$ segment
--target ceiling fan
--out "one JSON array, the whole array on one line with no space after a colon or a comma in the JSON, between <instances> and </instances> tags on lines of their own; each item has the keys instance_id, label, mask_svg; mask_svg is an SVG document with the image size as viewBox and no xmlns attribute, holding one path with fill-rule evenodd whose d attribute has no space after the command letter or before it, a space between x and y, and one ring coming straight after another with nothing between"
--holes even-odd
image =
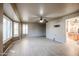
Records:
<instances>
[{"instance_id":1,"label":"ceiling fan","mask_svg":"<svg viewBox=\"0 0 79 59\"><path fill-rule=\"evenodd\" d=\"M44 19L41 15L40 20L39 22L42 23L47 23L48 22L45 18Z\"/></svg>"}]
</instances>

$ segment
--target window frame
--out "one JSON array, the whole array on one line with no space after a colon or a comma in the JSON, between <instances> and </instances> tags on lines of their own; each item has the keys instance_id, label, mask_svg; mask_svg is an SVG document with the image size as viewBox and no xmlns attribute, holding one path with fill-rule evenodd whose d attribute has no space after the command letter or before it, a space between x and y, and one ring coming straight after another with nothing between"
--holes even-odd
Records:
<instances>
[{"instance_id":1,"label":"window frame","mask_svg":"<svg viewBox=\"0 0 79 59\"><path fill-rule=\"evenodd\" d=\"M27 35L28 33L28 24L23 24L22 27L22 33L23 35ZM26 28L26 26L27 26L27 27ZM25 28L24 29L24 27L25 27Z\"/></svg>"},{"instance_id":2,"label":"window frame","mask_svg":"<svg viewBox=\"0 0 79 59\"><path fill-rule=\"evenodd\" d=\"M3 31L4 33L4 29L6 29L5 33L6 32L5 34L3 33L3 44L4 44L8 41L13 37L12 34L12 20L10 19L5 15L3 15ZM5 25L6 28L4 28L4 18L6 21L6 27ZM9 26L9 30L11 31L8 31L7 27ZM4 41L4 34L6 37Z\"/></svg>"},{"instance_id":3,"label":"window frame","mask_svg":"<svg viewBox=\"0 0 79 59\"><path fill-rule=\"evenodd\" d=\"M18 37L19 36L19 28L19 23L17 22L13 22L13 37ZM16 24L18 24L18 27L17 26L16 29L17 27L18 29L17 28L16 30L18 30L17 32L18 34L15 34L15 23Z\"/></svg>"}]
</instances>

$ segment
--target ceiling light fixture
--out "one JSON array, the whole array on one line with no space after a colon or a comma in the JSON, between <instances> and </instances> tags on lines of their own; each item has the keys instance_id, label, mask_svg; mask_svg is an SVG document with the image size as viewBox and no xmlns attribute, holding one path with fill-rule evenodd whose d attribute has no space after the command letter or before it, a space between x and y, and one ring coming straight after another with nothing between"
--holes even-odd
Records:
<instances>
[{"instance_id":1,"label":"ceiling light fixture","mask_svg":"<svg viewBox=\"0 0 79 59\"><path fill-rule=\"evenodd\" d=\"M45 21L41 20L40 19L40 23L43 23Z\"/></svg>"},{"instance_id":2,"label":"ceiling light fixture","mask_svg":"<svg viewBox=\"0 0 79 59\"><path fill-rule=\"evenodd\" d=\"M47 23L48 21L47 20L42 18L42 15L40 18L40 23Z\"/></svg>"},{"instance_id":3,"label":"ceiling light fixture","mask_svg":"<svg viewBox=\"0 0 79 59\"><path fill-rule=\"evenodd\" d=\"M43 23L45 21L41 18L43 17L41 15L40 22L41 23Z\"/></svg>"}]
</instances>

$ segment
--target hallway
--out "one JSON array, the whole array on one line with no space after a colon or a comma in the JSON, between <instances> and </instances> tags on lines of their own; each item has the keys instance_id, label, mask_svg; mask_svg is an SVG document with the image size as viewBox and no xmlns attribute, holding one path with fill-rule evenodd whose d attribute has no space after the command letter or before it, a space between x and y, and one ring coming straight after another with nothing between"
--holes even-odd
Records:
<instances>
[{"instance_id":1,"label":"hallway","mask_svg":"<svg viewBox=\"0 0 79 59\"><path fill-rule=\"evenodd\" d=\"M25 38L21 40L19 40L15 42L13 47L9 50L7 55L10 56L56 56L60 55L58 56L72 55L79 55L79 46L72 46L74 47L70 46L69 47L69 43L67 46L66 42L64 45L64 43L60 43L52 40L49 40L44 37L33 37L29 38Z\"/></svg>"}]
</instances>

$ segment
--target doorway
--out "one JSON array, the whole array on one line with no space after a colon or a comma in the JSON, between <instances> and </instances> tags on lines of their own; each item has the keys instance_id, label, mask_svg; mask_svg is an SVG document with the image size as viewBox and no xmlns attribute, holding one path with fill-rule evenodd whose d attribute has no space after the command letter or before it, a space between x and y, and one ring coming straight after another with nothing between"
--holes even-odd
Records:
<instances>
[{"instance_id":1,"label":"doorway","mask_svg":"<svg viewBox=\"0 0 79 59\"><path fill-rule=\"evenodd\" d=\"M79 43L79 16L77 17L71 18L66 20L66 37L67 41L66 39L67 43L72 44L72 43L75 44Z\"/></svg>"}]
</instances>

